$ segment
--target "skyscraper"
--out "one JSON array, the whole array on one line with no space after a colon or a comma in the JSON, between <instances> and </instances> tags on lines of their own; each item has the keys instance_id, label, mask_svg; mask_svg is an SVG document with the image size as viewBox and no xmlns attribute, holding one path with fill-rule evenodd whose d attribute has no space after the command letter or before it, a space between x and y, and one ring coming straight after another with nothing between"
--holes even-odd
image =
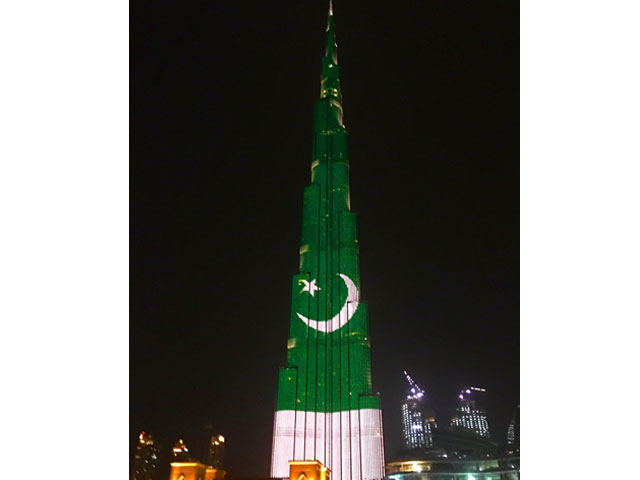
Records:
<instances>
[{"instance_id":1,"label":"skyscraper","mask_svg":"<svg viewBox=\"0 0 640 480\"><path fill-rule=\"evenodd\" d=\"M510 423L508 427L507 434L507 444L514 447L516 451L519 451L520 429L519 412L520 414L520 406L518 405L514 414L513 418Z\"/></svg>"},{"instance_id":2,"label":"skyscraper","mask_svg":"<svg viewBox=\"0 0 640 480\"><path fill-rule=\"evenodd\" d=\"M175 444L172 450L172 455L173 461L184 462L191 460L191 456L187 447L183 439L180 438Z\"/></svg>"},{"instance_id":3,"label":"skyscraper","mask_svg":"<svg viewBox=\"0 0 640 480\"><path fill-rule=\"evenodd\" d=\"M476 406L476 402L471 396L476 392L485 392L485 389L476 387L467 387L462 389L458 397L459 401L459 405L452 415L451 422L452 427L464 428L470 430L483 437L490 438L489 427L486 412L481 408Z\"/></svg>"},{"instance_id":4,"label":"skyscraper","mask_svg":"<svg viewBox=\"0 0 640 480\"><path fill-rule=\"evenodd\" d=\"M156 480L159 460L160 448L155 442L152 436L144 431L139 434L135 452L131 478L134 480Z\"/></svg>"},{"instance_id":5,"label":"skyscraper","mask_svg":"<svg viewBox=\"0 0 640 480\"><path fill-rule=\"evenodd\" d=\"M207 460L207 465L214 468L219 469L223 468L225 445L225 439L223 435L217 434L210 437Z\"/></svg>"},{"instance_id":6,"label":"skyscraper","mask_svg":"<svg viewBox=\"0 0 640 480\"><path fill-rule=\"evenodd\" d=\"M290 328L288 344L287 366L279 370L277 402L274 423L271 478L289 477L289 460L318 460L330 469L333 480L370 480L384 478L383 428L379 397L372 390L367 306L360 301L360 287L356 214L351 211L349 189L349 166L347 154L347 132L344 126L333 12L330 3L327 27L326 51L322 62L320 97L316 102L314 112L311 170L311 184L304 188L299 272L292 278Z\"/></svg>"},{"instance_id":7,"label":"skyscraper","mask_svg":"<svg viewBox=\"0 0 640 480\"><path fill-rule=\"evenodd\" d=\"M406 395L401 405L402 415L403 437L403 442L404 448L410 450L420 448L429 448L433 447L433 430L437 427L433 411L425 405L425 391L417 385L408 373L404 370L404 374L408 384Z\"/></svg>"}]
</instances>

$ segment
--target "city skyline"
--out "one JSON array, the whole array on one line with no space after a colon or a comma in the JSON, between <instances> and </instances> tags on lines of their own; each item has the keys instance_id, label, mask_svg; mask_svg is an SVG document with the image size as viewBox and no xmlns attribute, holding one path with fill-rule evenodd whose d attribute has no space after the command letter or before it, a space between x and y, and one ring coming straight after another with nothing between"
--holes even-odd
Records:
<instances>
[{"instance_id":1,"label":"city skyline","mask_svg":"<svg viewBox=\"0 0 640 480\"><path fill-rule=\"evenodd\" d=\"M226 465L239 476L265 475L269 466L277 367L284 364L290 303L288 279L296 270L296 246L299 242L301 188L308 181L312 101L316 95L327 5L284 2L244 11L231 3L165 11L162 6L133 6L132 190L131 421L131 442L142 428L154 433L163 446L182 438L202 460L211 428L227 438ZM429 387L438 419L446 412L460 385L484 385L490 393L486 410L497 437L504 437L519 399L518 344L518 7L506 2L460 7L429 2L406 9L372 4L364 11L340 1L334 5L338 21L346 122L349 132L353 207L359 214L361 289L369 307L372 348L373 389L381 393L387 457L401 446L400 411L401 372L405 369ZM249 466L241 460L246 454L259 459ZM244 451L233 450L241 441Z\"/></svg>"}]
</instances>

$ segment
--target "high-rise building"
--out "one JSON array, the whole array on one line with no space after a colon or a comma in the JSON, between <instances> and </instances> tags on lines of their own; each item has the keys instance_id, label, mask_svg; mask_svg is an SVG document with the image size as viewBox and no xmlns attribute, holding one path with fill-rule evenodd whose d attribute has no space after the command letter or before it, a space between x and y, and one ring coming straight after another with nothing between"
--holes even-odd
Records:
<instances>
[{"instance_id":1,"label":"high-rise building","mask_svg":"<svg viewBox=\"0 0 640 480\"><path fill-rule=\"evenodd\" d=\"M410 450L420 448L429 448L433 447L433 431L437 426L433 410L429 408L425 405L425 391L418 385L414 381L408 373L404 370L404 374L408 384L408 389L401 405L402 415L403 437L403 444L405 449Z\"/></svg>"},{"instance_id":2,"label":"high-rise building","mask_svg":"<svg viewBox=\"0 0 640 480\"><path fill-rule=\"evenodd\" d=\"M182 462L189 462L192 458L186 445L183 439L181 437L175 444L172 450L173 461Z\"/></svg>"},{"instance_id":3,"label":"high-rise building","mask_svg":"<svg viewBox=\"0 0 640 480\"><path fill-rule=\"evenodd\" d=\"M459 403L458 407L454 412L451 419L451 426L470 430L483 437L490 438L489 427L486 412L481 407L477 406L474 398L472 398L475 392L485 392L485 389L476 387L467 387L462 389L458 397Z\"/></svg>"},{"instance_id":4,"label":"high-rise building","mask_svg":"<svg viewBox=\"0 0 640 480\"><path fill-rule=\"evenodd\" d=\"M519 416L520 412L520 406L518 405L514 414L513 418L510 423L508 427L507 434L507 445L515 447L517 451L519 449L520 431L520 420Z\"/></svg>"},{"instance_id":5,"label":"high-rise building","mask_svg":"<svg viewBox=\"0 0 640 480\"><path fill-rule=\"evenodd\" d=\"M209 444L207 460L207 464L212 468L221 469L223 468L225 445L225 440L224 436L220 434L215 435L211 436Z\"/></svg>"},{"instance_id":6,"label":"high-rise building","mask_svg":"<svg viewBox=\"0 0 640 480\"><path fill-rule=\"evenodd\" d=\"M289 474L289 461L317 460L330 469L333 480L371 480L384 478L383 427L379 396L372 389L368 316L366 305L360 301L359 257L356 214L351 211L349 188L349 165L347 153L347 131L343 122L343 107L334 30L334 15L330 4L326 34L326 49L322 64L319 99L315 102L314 113L311 170L311 184L304 188L299 271L292 279L290 329L287 347L287 366L279 370L277 402L275 414L271 469L271 478L286 478Z\"/></svg>"},{"instance_id":7,"label":"high-rise building","mask_svg":"<svg viewBox=\"0 0 640 480\"><path fill-rule=\"evenodd\" d=\"M135 451L132 472L131 476L132 480L156 480L157 475L160 451L160 446L154 440L151 434L142 431L139 435Z\"/></svg>"}]
</instances>

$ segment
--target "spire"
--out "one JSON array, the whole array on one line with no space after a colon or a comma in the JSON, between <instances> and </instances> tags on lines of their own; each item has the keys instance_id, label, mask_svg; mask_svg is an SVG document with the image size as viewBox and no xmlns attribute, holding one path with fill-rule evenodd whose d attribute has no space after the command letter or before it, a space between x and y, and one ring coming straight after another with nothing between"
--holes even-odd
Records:
<instances>
[{"instance_id":1,"label":"spire","mask_svg":"<svg viewBox=\"0 0 640 480\"><path fill-rule=\"evenodd\" d=\"M337 47L335 39L333 9L331 0L330 0L326 32L327 32L326 49L325 54L325 58L329 58L333 64L337 64Z\"/></svg>"},{"instance_id":2,"label":"spire","mask_svg":"<svg viewBox=\"0 0 640 480\"><path fill-rule=\"evenodd\" d=\"M327 32L326 46L325 55L322 61L321 92L321 98L332 97L341 100L341 96L339 82L339 71L337 57L337 46L335 38L333 8L331 0L330 0L326 32Z\"/></svg>"}]
</instances>

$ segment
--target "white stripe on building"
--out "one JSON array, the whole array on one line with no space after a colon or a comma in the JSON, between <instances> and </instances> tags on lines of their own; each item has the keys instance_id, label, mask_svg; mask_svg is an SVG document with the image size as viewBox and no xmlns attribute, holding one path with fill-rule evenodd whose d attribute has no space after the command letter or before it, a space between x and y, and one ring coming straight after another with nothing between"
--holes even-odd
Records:
<instances>
[{"instance_id":1,"label":"white stripe on building","mask_svg":"<svg viewBox=\"0 0 640 480\"><path fill-rule=\"evenodd\" d=\"M381 480L384 476L384 461L382 415L380 409L363 409L329 413L286 410L276 411L274 421L274 430L271 471L271 478L289 478L289 460L318 460L331 469L331 480Z\"/></svg>"}]
</instances>

